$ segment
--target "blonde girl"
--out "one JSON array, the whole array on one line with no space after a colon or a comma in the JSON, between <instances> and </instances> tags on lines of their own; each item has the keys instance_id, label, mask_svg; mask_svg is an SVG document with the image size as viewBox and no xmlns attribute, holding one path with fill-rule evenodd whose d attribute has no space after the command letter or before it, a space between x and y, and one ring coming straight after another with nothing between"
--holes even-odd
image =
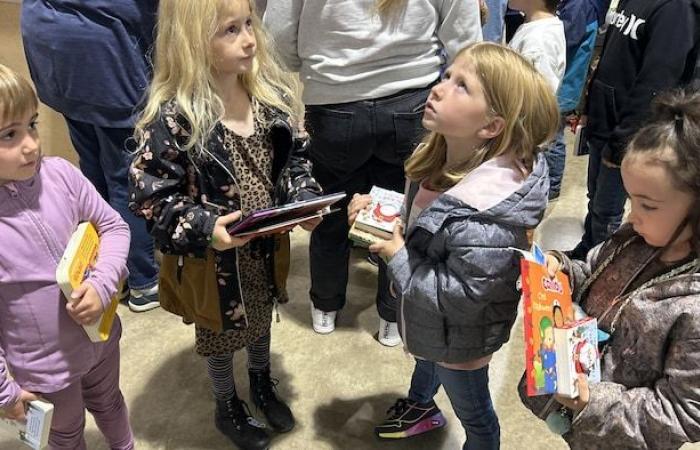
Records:
<instances>
[{"instance_id":1,"label":"blonde girl","mask_svg":"<svg viewBox=\"0 0 700 450\"><path fill-rule=\"evenodd\" d=\"M271 437L251 415L245 402L237 396L232 371L233 353L247 347L252 402L262 411L272 429L286 433L296 424L289 408L276 394L270 372L270 329L273 306L287 298L275 269L287 262L275 248L285 243L271 237L238 239L230 236L225 227L254 210L320 195L320 189L310 175L310 165L305 158L305 142L299 138L292 124L299 123L301 108L297 86L293 78L281 71L249 0L163 0L159 6L154 75L146 105L136 128L140 147L131 167L132 209L148 219L155 242L165 256L161 271L161 306L195 324L195 350L206 358L216 403L215 421L217 428L242 449L267 449ZM318 220L301 225L311 231Z\"/></svg>"},{"instance_id":2,"label":"blonde girl","mask_svg":"<svg viewBox=\"0 0 700 450\"><path fill-rule=\"evenodd\" d=\"M405 348L417 358L408 398L400 399L390 408L388 418L374 429L381 438L404 438L443 426L446 420L432 399L442 383L467 434L463 449L494 449L499 447L499 426L488 389L488 365L492 356L508 339L517 314L519 295L514 285L518 275L518 256L512 247L525 248L527 244L526 230L533 228L540 222L547 203L548 182L546 165L538 147L552 136L558 117L556 101L547 83L527 61L513 51L497 44L478 43L461 50L441 82L432 89L423 116L423 126L432 131L406 164L408 183L404 215L405 233L398 226L392 238L369 248L387 259L393 290L399 297L399 324ZM356 196L349 207L351 223L368 199L364 196Z\"/></svg>"}]
</instances>

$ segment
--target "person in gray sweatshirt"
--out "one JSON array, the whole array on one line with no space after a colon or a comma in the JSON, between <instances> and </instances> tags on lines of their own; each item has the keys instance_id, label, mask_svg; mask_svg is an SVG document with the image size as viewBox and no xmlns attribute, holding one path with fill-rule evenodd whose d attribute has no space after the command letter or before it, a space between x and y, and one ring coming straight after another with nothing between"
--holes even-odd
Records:
<instances>
[{"instance_id":1,"label":"person in gray sweatshirt","mask_svg":"<svg viewBox=\"0 0 700 450\"><path fill-rule=\"evenodd\" d=\"M290 71L298 71L304 86L304 102L306 106L306 127L311 136L310 157L313 163L313 175L328 193L346 191L348 200L356 193L367 193L373 185L402 192L405 179L403 165L425 132L421 120L429 90L439 78L441 70L464 45L482 40L479 3L456 0L355 0L351 2L338 0L270 0L263 19ZM311 307L314 331L328 334L334 330L336 314L345 305L350 245L348 238L349 227L344 214L328 215L312 234L310 243ZM388 347L401 343L396 324L396 302L389 293L385 264L380 261L377 306L380 318L379 341ZM340 206L347 209L347 201Z\"/></svg>"}]
</instances>

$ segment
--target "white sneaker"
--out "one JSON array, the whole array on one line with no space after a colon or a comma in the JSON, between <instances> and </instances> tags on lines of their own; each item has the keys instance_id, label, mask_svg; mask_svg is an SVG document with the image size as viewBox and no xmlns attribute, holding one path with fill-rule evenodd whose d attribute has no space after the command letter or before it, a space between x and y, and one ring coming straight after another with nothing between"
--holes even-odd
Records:
<instances>
[{"instance_id":1,"label":"white sneaker","mask_svg":"<svg viewBox=\"0 0 700 450\"><path fill-rule=\"evenodd\" d=\"M399 333L398 326L396 322L390 322L380 318L380 322L378 335L378 339L381 344L388 347L393 347L403 343Z\"/></svg>"},{"instance_id":2,"label":"white sneaker","mask_svg":"<svg viewBox=\"0 0 700 450\"><path fill-rule=\"evenodd\" d=\"M315 308L311 302L311 308L312 322L314 331L320 334L329 334L335 330L335 323L336 319L337 311L330 312L326 312Z\"/></svg>"}]
</instances>

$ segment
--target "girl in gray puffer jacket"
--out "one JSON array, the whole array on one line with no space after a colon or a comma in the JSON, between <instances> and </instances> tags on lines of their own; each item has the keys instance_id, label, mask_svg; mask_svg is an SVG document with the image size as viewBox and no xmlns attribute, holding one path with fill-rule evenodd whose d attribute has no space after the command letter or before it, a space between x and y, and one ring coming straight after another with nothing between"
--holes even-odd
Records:
<instances>
[{"instance_id":1,"label":"girl in gray puffer jacket","mask_svg":"<svg viewBox=\"0 0 700 450\"><path fill-rule=\"evenodd\" d=\"M406 349L417 358L408 399L399 399L390 410L388 419L375 430L381 438L403 438L444 426L444 418L432 399L442 383L468 436L464 449L499 448L500 430L488 388L488 365L492 354L507 341L516 316L519 296L514 284L519 272L518 257L512 247L527 248L526 231L540 223L547 202L548 180L546 164L536 148L554 134L558 118L556 101L546 81L518 54L500 45L481 43L467 47L459 53L439 84L433 88L426 104L423 125L432 132L405 165L409 182L405 206L406 240L398 226L392 239L372 246L370 250L380 253L387 261L394 292L399 295L399 327ZM368 196L356 196L349 208L350 222L368 203Z\"/></svg>"},{"instance_id":2,"label":"girl in gray puffer jacket","mask_svg":"<svg viewBox=\"0 0 700 450\"><path fill-rule=\"evenodd\" d=\"M583 376L579 379L580 395L575 399L555 397L562 407L558 412L572 421L563 437L573 449L678 449L683 443L700 441L700 258L700 93L677 93L658 97L655 107L655 119L635 136L629 145L621 169L625 188L631 200L631 211L627 223L613 237L590 252L587 261L573 261L557 251L547 256L551 273L560 268L570 274L574 294L587 314L597 318L600 329L612 335L602 349L602 382L590 385Z\"/></svg>"}]
</instances>

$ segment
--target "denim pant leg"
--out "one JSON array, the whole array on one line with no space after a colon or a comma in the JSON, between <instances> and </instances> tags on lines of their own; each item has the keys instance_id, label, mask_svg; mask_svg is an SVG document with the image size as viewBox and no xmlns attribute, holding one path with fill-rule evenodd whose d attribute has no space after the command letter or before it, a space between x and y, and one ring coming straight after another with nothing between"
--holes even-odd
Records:
<instances>
[{"instance_id":1,"label":"denim pant leg","mask_svg":"<svg viewBox=\"0 0 700 450\"><path fill-rule=\"evenodd\" d=\"M564 131L565 123L563 119L562 119L555 137L554 141L550 144L545 152L545 155L549 170L549 179L550 183L549 194L549 199L556 198L560 194L563 175L565 167L566 153L566 147L564 139Z\"/></svg>"},{"instance_id":2,"label":"denim pant leg","mask_svg":"<svg viewBox=\"0 0 700 450\"><path fill-rule=\"evenodd\" d=\"M153 241L147 229L145 220L134 215L128 208L128 169L130 162L130 157L125 144L133 133L133 129L103 128L66 118L72 142L79 156L81 170L96 187L105 200L117 211L129 226L131 234L131 241L127 264L129 272L128 286L133 289L145 289L153 286L158 281L158 267L154 255Z\"/></svg>"},{"instance_id":3,"label":"denim pant leg","mask_svg":"<svg viewBox=\"0 0 700 450\"><path fill-rule=\"evenodd\" d=\"M611 236L619 227L623 218L626 195L619 168L611 168L602 163L603 144L593 144L589 142L588 193L588 211L584 225L584 235L574 251L578 254L585 255L591 249Z\"/></svg>"},{"instance_id":4,"label":"denim pant leg","mask_svg":"<svg viewBox=\"0 0 700 450\"><path fill-rule=\"evenodd\" d=\"M455 412L466 432L467 440L462 450L495 450L500 448L500 425L492 403L489 389L488 366L475 370L452 370L439 365L435 365L437 375L446 392Z\"/></svg>"},{"instance_id":5,"label":"denim pant leg","mask_svg":"<svg viewBox=\"0 0 700 450\"><path fill-rule=\"evenodd\" d=\"M413 401L420 403L427 403L432 401L440 386L440 381L437 374L436 363L420 359L416 359L415 367L412 376L408 398Z\"/></svg>"}]
</instances>

